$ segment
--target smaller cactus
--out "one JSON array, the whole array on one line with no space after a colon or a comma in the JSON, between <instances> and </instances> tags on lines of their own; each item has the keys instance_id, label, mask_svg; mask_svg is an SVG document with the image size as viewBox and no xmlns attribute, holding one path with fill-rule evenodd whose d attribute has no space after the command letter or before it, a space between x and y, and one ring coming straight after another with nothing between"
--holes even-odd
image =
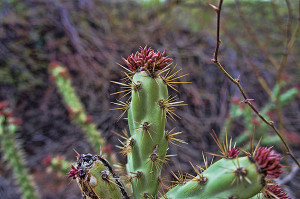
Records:
<instances>
[{"instance_id":1,"label":"smaller cactus","mask_svg":"<svg viewBox=\"0 0 300 199\"><path fill-rule=\"evenodd\" d=\"M79 126L80 126L92 145L95 151L99 151L99 146L105 150L109 150L107 154L107 159L111 162L116 162L116 157L112 150L107 146L105 140L101 137L101 133L93 122L92 117L85 112L84 108L77 95L73 87L72 86L70 76L68 70L59 63L55 62L52 62L49 67L51 75L51 78L55 83L66 104L69 115L69 119L75 122Z\"/></svg>"},{"instance_id":2,"label":"smaller cactus","mask_svg":"<svg viewBox=\"0 0 300 199\"><path fill-rule=\"evenodd\" d=\"M71 165L71 169L68 174L68 176L76 180L81 190L84 197L95 199L93 198L112 198L116 199L120 198L125 199L129 198L124 188L119 179L118 175L114 172L112 168L106 160L100 155L83 154L81 155L78 154L77 159L76 166Z\"/></svg>"},{"instance_id":3,"label":"smaller cactus","mask_svg":"<svg viewBox=\"0 0 300 199\"><path fill-rule=\"evenodd\" d=\"M47 157L46 155L42 161L42 164L48 171L52 172L56 172L60 174L65 175L69 170L69 165L72 163L68 161L62 156L58 156L54 157L51 155L47 155Z\"/></svg>"},{"instance_id":4,"label":"smaller cactus","mask_svg":"<svg viewBox=\"0 0 300 199\"><path fill-rule=\"evenodd\" d=\"M250 107L244 105L239 98L233 98L231 107L230 112L224 123L222 132L220 136L222 141L224 140L226 131L230 131L232 128L232 124L235 119L242 116L244 120L245 131L243 132L235 139L238 146L240 146L249 140L249 136L254 129L255 124L255 139L258 140L262 137L261 143L264 145L271 146L277 144L281 142L280 138L276 135L272 136L267 135L268 130L269 126L259 119L253 117L253 113ZM299 94L299 90L295 88L292 88L281 94L279 99L279 103L281 107L285 106ZM267 113L275 109L276 108L274 100L277 94L278 90L278 85L276 85L273 90L271 98L271 102L268 103L262 108L261 113L267 120L271 120Z\"/></svg>"},{"instance_id":5,"label":"smaller cactus","mask_svg":"<svg viewBox=\"0 0 300 199\"><path fill-rule=\"evenodd\" d=\"M8 111L7 108L8 102L0 102L0 144L5 156L5 158L12 169L15 176L21 189L21 192L24 199L32 199L39 198L33 182L25 166L25 161L23 157L23 152L20 148L19 144L17 142L15 137L15 133L18 127L21 123L21 120L13 117L12 112Z\"/></svg>"},{"instance_id":6,"label":"smaller cactus","mask_svg":"<svg viewBox=\"0 0 300 199\"><path fill-rule=\"evenodd\" d=\"M100 146L104 147L106 141L101 137L101 133L97 130L96 125L92 123L92 117L86 114L82 104L79 99L73 87L72 86L69 73L67 69L56 62L51 62L50 67L51 79L55 82L68 108L67 107L69 114L69 118L72 120L83 129L92 144L95 151L99 151L98 150Z\"/></svg>"}]
</instances>

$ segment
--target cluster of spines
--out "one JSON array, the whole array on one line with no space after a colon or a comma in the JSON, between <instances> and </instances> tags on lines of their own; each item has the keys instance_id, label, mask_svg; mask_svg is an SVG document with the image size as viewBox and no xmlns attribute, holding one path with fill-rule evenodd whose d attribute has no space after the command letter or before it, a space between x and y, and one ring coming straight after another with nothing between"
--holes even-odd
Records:
<instances>
[{"instance_id":1,"label":"cluster of spines","mask_svg":"<svg viewBox=\"0 0 300 199\"><path fill-rule=\"evenodd\" d=\"M9 165L13 170L14 175L17 179L18 183L21 188L21 192L24 199L32 199L39 198L33 182L25 166L25 161L23 157L23 152L20 148L16 140L15 136L15 132L21 123L21 119L14 118L12 112L7 109L8 103L5 101L0 102L0 143L6 159Z\"/></svg>"}]
</instances>

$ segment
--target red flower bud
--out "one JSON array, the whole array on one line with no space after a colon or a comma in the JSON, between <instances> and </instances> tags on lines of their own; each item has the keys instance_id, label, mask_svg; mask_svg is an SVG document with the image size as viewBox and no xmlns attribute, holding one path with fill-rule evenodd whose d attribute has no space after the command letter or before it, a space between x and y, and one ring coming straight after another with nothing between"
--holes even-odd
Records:
<instances>
[{"instance_id":1,"label":"red flower bud","mask_svg":"<svg viewBox=\"0 0 300 199\"><path fill-rule=\"evenodd\" d=\"M124 61L128 68L135 72L140 71L148 70L149 71L154 71L161 70L165 67L173 60L172 58L168 58L168 56L165 56L165 52L158 52L160 51L155 52L150 46L148 49L146 45L144 48L140 47L140 52L136 52L135 54L131 54L127 59L123 58L121 59Z\"/></svg>"},{"instance_id":2,"label":"red flower bud","mask_svg":"<svg viewBox=\"0 0 300 199\"><path fill-rule=\"evenodd\" d=\"M71 178L75 179L80 176L80 169L77 167L76 169L72 164L71 167L73 169L69 170L68 174L67 172L68 177L73 177Z\"/></svg>"},{"instance_id":3,"label":"red flower bud","mask_svg":"<svg viewBox=\"0 0 300 199\"><path fill-rule=\"evenodd\" d=\"M255 158L254 159L260 168L262 172L269 176L271 178L278 178L282 172L281 170L281 166L282 167L280 163L281 155L277 153L270 147L271 148L263 147L259 147L256 152L255 154Z\"/></svg>"}]
</instances>

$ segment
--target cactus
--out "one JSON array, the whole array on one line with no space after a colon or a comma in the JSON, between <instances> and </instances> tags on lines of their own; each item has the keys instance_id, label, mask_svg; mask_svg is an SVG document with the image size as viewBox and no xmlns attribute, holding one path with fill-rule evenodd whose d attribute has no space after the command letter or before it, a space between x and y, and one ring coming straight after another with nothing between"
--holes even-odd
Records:
<instances>
[{"instance_id":1,"label":"cactus","mask_svg":"<svg viewBox=\"0 0 300 199\"><path fill-rule=\"evenodd\" d=\"M47 155L47 157L46 155L42 161L42 165L50 172L55 172L59 174L64 175L69 171L69 165L73 164L65 159L63 156L58 156L54 157L51 155Z\"/></svg>"},{"instance_id":2,"label":"cactus","mask_svg":"<svg viewBox=\"0 0 300 199\"><path fill-rule=\"evenodd\" d=\"M51 79L55 82L64 100L67 105L69 114L69 118L79 125L87 135L95 151L98 151L100 146L104 146L105 142L103 138L101 137L101 133L97 130L96 125L92 123L92 117L86 114L82 105L72 86L69 73L67 69L56 62L51 62L50 67Z\"/></svg>"},{"instance_id":3,"label":"cactus","mask_svg":"<svg viewBox=\"0 0 300 199\"><path fill-rule=\"evenodd\" d=\"M21 192L24 199L32 199L39 198L35 188L31 177L28 172L25 165L25 161L23 157L23 152L20 148L19 144L17 142L15 137L15 133L18 127L21 123L21 120L13 117L11 111L10 113L7 109L8 102L0 102L0 144L6 159L10 167L11 167L20 187L21 187Z\"/></svg>"},{"instance_id":4,"label":"cactus","mask_svg":"<svg viewBox=\"0 0 300 199\"><path fill-rule=\"evenodd\" d=\"M267 135L268 129L269 126L257 118L253 117L253 113L250 107L244 106L239 98L232 99L232 104L230 110L229 116L225 120L221 135L220 134L221 140L224 140L226 131L230 131L232 127L232 124L234 120L240 117L244 118L243 122L245 127L245 131L240 134L236 139L237 146L243 145L249 139L249 135L254 131L254 125L255 127L255 138L257 141L262 137L261 143L265 145L270 146L277 144L281 142L280 138L276 135L272 136ZM285 106L298 95L299 91L295 88L291 88L284 93L282 93L279 99L279 103L281 107ZM261 114L268 120L270 120L268 113L276 108L274 101L278 92L278 85L275 85L272 94L270 102L265 105L262 109Z\"/></svg>"},{"instance_id":5,"label":"cactus","mask_svg":"<svg viewBox=\"0 0 300 199\"><path fill-rule=\"evenodd\" d=\"M161 70L165 68L172 59L164 56L165 53L155 52L150 48L144 47L146 48L140 48L140 52L130 56L127 60L123 58L123 59L131 71L130 72L131 76L127 75L128 79L127 83L130 87L131 97L131 101L128 108L128 121L131 138L127 140L128 144L133 143L135 144L130 145L131 149L127 156L128 161L127 166L127 171L132 179L131 181L133 193L135 198L140 198L144 196L155 196L158 190L159 180L162 164L166 161L166 157L168 142L165 132L165 121L167 113L171 113L169 117L174 118L170 109L172 105L174 99L169 97L168 94L167 84L162 76Z\"/></svg>"},{"instance_id":6,"label":"cactus","mask_svg":"<svg viewBox=\"0 0 300 199\"><path fill-rule=\"evenodd\" d=\"M124 94L121 98L130 95L129 100L123 102L119 100L116 104L122 106L113 110L122 110L122 117L128 110L128 122L130 135L125 131L121 134L113 132L125 140L121 141L121 154L127 155L127 162L126 166L127 172L126 180L130 183L133 198L157 198L158 188L162 185L161 168L171 155L167 155L168 143L178 145L185 142L175 137L182 132L165 131L165 123L167 118L174 120L179 117L174 111L177 106L185 105L182 101L178 101L168 95L168 87L178 91L174 84L186 82L178 82L176 75L180 72L169 68L169 63L172 59L167 57L164 52L156 52L150 48L140 48L140 51L123 60L128 68L122 66L126 71L125 83L112 81L122 86L123 90L111 94ZM221 144L215 133L213 136L222 154L212 154L221 157L221 159L205 169L200 166L193 167L198 176L182 173L178 176L171 172L176 181L174 186L165 194L161 194L163 198L250 198L267 189L266 184L272 179L277 178L281 174L280 155L270 148L260 147L254 147L254 141L251 142L251 153L232 146L225 135L226 144ZM127 192L109 165L102 155L91 156L91 154L83 155L77 155L77 167L73 166L68 175L76 179L85 197L92 198L128 198ZM103 170L109 171L110 178L109 182L119 186L119 190L110 188L111 184L101 185L103 178ZM245 153L244 157L239 157L240 149ZM94 181L101 182L97 190ZM96 162L101 166L95 166ZM105 197L102 192L107 193Z\"/></svg>"},{"instance_id":7,"label":"cactus","mask_svg":"<svg viewBox=\"0 0 300 199\"><path fill-rule=\"evenodd\" d=\"M59 63L57 62L52 62L49 67L51 75L51 80L54 81L68 108L67 109L69 113L69 119L75 122L79 126L80 126L92 145L95 151L99 151L99 147L105 149L103 150L108 150L106 154L107 158L110 162L116 162L116 157L111 149L111 145L106 145L105 140L101 137L101 133L93 122L91 116L86 113L80 100L72 86L70 76L68 70Z\"/></svg>"},{"instance_id":8,"label":"cactus","mask_svg":"<svg viewBox=\"0 0 300 199\"><path fill-rule=\"evenodd\" d=\"M226 135L226 142L222 145L214 133L213 137L217 144L222 154L221 155L215 154L211 154L213 155L221 157L222 159L216 162L205 169L198 165L197 166L198 168L192 165L197 176L193 176L187 173L187 177L192 177L192 179L188 181L184 180L179 183L166 194L166 198L172 199L173 198L246 198L250 198L265 190L268 187L266 182L278 177L282 174L280 160L281 156L270 148L256 146L250 153L243 150L245 157L238 157L240 151L236 148L231 146L231 142L228 144Z\"/></svg>"},{"instance_id":9,"label":"cactus","mask_svg":"<svg viewBox=\"0 0 300 199\"><path fill-rule=\"evenodd\" d=\"M76 179L84 197L85 198L111 198L115 199L122 198L127 199L128 197L126 192L117 175L109 164L101 155L97 155L93 156L91 154L87 154L79 155L78 153L77 160L77 165L75 168L72 164L72 170L69 171L68 175L74 179Z\"/></svg>"}]
</instances>

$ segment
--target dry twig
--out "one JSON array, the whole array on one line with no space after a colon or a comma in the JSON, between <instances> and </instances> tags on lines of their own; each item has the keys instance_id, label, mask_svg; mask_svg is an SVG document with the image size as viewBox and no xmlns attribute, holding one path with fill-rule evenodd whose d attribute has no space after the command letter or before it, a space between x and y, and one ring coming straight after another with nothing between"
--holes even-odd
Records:
<instances>
[{"instance_id":1,"label":"dry twig","mask_svg":"<svg viewBox=\"0 0 300 199\"><path fill-rule=\"evenodd\" d=\"M223 0L220 0L219 3L218 7L214 6L215 5L210 4L212 8L216 11L217 15L217 30L216 47L214 53L213 58L211 61L216 64L221 71L225 74L227 78L237 86L241 93L244 99L244 101L256 114L259 117L268 125L273 129L280 138L286 150L286 153L291 156L291 157L300 168L300 165L297 159L296 159L288 145L283 136L275 126L273 121L267 121L265 117L263 117L260 113L251 102L251 101L247 96L245 92L240 84L240 80L238 78L234 79L224 68L220 63L218 60L218 53L221 42L220 37L220 19ZM287 45L287 49L291 49L290 48L294 42L293 36L291 40ZM297 27L296 33L298 32L298 28Z\"/></svg>"}]
</instances>

